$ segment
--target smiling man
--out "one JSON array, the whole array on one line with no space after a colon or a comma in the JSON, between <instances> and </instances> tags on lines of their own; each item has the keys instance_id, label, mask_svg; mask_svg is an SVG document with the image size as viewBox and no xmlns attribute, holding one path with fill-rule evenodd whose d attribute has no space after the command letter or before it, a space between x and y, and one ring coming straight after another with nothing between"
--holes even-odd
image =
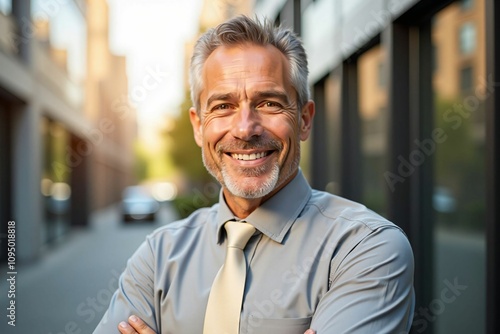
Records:
<instances>
[{"instance_id":1,"label":"smiling man","mask_svg":"<svg viewBox=\"0 0 500 334\"><path fill-rule=\"evenodd\" d=\"M203 161L207 169L223 186L226 203L238 218L245 218L259 206L283 187L297 174L300 155L299 142L308 138L314 113L314 104L310 101L298 101L292 84L288 78L289 65L283 54L272 45L257 45L249 43L233 46L222 46L213 51L205 63L203 74L205 86L200 95L201 105L201 113L194 109L190 111L197 144L202 148Z\"/></svg>"},{"instance_id":2,"label":"smiling man","mask_svg":"<svg viewBox=\"0 0 500 334\"><path fill-rule=\"evenodd\" d=\"M299 169L300 141L308 139L315 111L314 104L309 98L307 60L302 44L296 36L288 30L241 16L224 23L204 34L196 44L190 70L193 107L189 112L196 142L202 149L203 161L207 169L222 186L219 203L210 208L198 210L186 219L165 226L153 232L130 259L108 310L94 333L202 333L274 333L403 333L409 331L414 307L413 278L413 256L407 239L399 228L361 205L327 193L311 189Z\"/></svg>"}]
</instances>

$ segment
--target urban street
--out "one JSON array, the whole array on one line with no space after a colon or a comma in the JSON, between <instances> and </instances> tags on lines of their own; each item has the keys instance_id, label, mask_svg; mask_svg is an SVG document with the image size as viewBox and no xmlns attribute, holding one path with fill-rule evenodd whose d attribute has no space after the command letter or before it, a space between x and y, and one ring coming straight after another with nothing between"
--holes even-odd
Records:
<instances>
[{"instance_id":1,"label":"urban street","mask_svg":"<svg viewBox=\"0 0 500 334\"><path fill-rule=\"evenodd\" d=\"M61 242L52 246L41 253L38 260L30 264L17 264L15 305L16 309L15 327L8 325L9 318L6 317L7 282L5 276L6 270L2 270L1 292L2 320L0 324L0 334L82 334L91 333L102 317L117 286L119 276L125 267L127 260L148 235L155 229L176 219L175 211L164 204L154 222L141 221L124 224L120 217L118 207L114 206L94 213L89 228L75 229Z\"/></svg>"}]
</instances>

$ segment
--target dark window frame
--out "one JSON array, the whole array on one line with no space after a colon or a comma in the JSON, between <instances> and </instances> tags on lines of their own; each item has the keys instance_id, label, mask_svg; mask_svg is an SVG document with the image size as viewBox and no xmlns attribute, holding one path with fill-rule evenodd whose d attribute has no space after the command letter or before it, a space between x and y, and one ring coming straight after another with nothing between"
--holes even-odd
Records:
<instances>
[{"instance_id":1,"label":"dark window frame","mask_svg":"<svg viewBox=\"0 0 500 334\"><path fill-rule=\"evenodd\" d=\"M487 306L486 310L487 326L487 333L491 334L500 332L500 323L497 318L500 313L500 287L498 287L498 281L500 281L500 245L498 244L500 240L500 227L498 223L500 219L500 177L497 172L500 170L500 116L496 111L500 106L500 88L495 88L491 95L486 101L487 105L486 116L486 142L487 152L486 157L487 199L486 237L487 239L487 280L486 284L487 290ZM496 33L500 28L500 3L495 0L485 0L486 46L486 73L491 74L491 81L496 83L500 82L500 64L498 61L500 54L500 35Z\"/></svg>"}]
</instances>

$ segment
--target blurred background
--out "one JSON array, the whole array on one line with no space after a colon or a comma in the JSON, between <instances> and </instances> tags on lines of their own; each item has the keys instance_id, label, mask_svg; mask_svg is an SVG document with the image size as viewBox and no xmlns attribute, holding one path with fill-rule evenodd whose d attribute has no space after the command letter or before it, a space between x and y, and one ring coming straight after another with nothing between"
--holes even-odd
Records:
<instances>
[{"instance_id":1,"label":"blurred background","mask_svg":"<svg viewBox=\"0 0 500 334\"><path fill-rule=\"evenodd\" d=\"M415 284L417 299L412 333L498 333L497 315L500 298L495 282L499 279L499 211L498 156L500 132L498 117L499 42L499 3L493 0L247 0L0 0L0 213L1 309L5 310L12 297L7 298L7 222L16 221L16 327L9 326L4 314L0 323L0 333L91 333L103 314L128 259L150 231L218 201L219 187L202 167L200 149L195 145L187 111L190 106L187 70L194 42L204 30L238 14L257 15L293 29L302 38L309 56L310 84L317 109L312 138L303 145L301 168L313 187L356 200L395 222L405 230L413 246L416 262Z\"/></svg>"}]
</instances>

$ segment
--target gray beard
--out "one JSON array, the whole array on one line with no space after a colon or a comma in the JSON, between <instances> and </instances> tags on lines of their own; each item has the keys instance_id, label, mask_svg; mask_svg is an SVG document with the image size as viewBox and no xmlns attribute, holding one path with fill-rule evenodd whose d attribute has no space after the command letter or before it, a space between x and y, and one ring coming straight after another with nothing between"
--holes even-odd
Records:
<instances>
[{"instance_id":1,"label":"gray beard","mask_svg":"<svg viewBox=\"0 0 500 334\"><path fill-rule=\"evenodd\" d=\"M278 164L274 164L272 167L271 173L265 180L262 184L258 185L254 184L253 187L247 187L239 180L232 177L227 173L227 169L223 168L221 172L224 183L229 192L238 197L249 199L261 198L267 195L274 190L278 182L280 170ZM256 173L248 173L251 174L259 174L258 172Z\"/></svg>"},{"instance_id":2,"label":"gray beard","mask_svg":"<svg viewBox=\"0 0 500 334\"><path fill-rule=\"evenodd\" d=\"M298 146L298 152L293 161L288 166L284 165L282 171L277 162L272 166L271 173L262 183L258 184L254 182L251 184L245 184L240 179L229 174L223 161L220 171L215 170L214 165L210 166L207 160L204 147L202 149L202 157L203 163L208 172L220 183L222 187L227 189L233 195L241 198L250 199L262 198L272 192L278 185L280 178L280 174L283 174L283 181L288 179L295 171L298 168L300 160L300 146ZM282 146L278 141L272 140L264 144L258 141L241 144L236 148L249 147L272 147L281 152ZM264 166L255 168L241 168L241 174L247 177L257 177L264 174L268 168ZM224 151L234 146L225 145L224 150L220 144L217 148L217 155ZM299 137L296 141L300 142Z\"/></svg>"},{"instance_id":3,"label":"gray beard","mask_svg":"<svg viewBox=\"0 0 500 334\"><path fill-rule=\"evenodd\" d=\"M254 183L253 186L249 187L242 183L242 181L230 175L229 174L225 165L223 163L220 173L212 169L207 162L205 152L202 148L202 155L203 163L208 172L225 188L232 194L241 198L252 199L264 197L274 190L278 182L280 171L278 164L272 165L271 175L268 176L262 184L258 185ZM257 177L265 172L265 167L260 168L251 168L245 169L241 172L246 176L251 177Z\"/></svg>"}]
</instances>

